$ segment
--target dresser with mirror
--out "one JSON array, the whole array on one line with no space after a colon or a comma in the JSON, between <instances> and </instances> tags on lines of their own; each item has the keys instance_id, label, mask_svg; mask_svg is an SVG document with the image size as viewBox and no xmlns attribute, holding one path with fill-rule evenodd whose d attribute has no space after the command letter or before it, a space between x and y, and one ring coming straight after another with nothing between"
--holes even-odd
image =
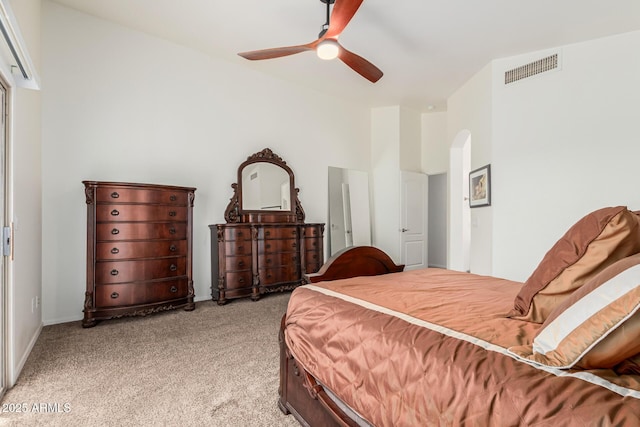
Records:
<instances>
[{"instance_id":1,"label":"dresser with mirror","mask_svg":"<svg viewBox=\"0 0 640 427\"><path fill-rule=\"evenodd\" d=\"M231 299L249 297L256 301L265 293L291 290L303 283L305 274L317 272L323 263L324 258L323 247L324 223L305 223L305 214L298 197L299 189L295 187L294 173L282 158L269 149L265 149L250 156L238 168L236 183L232 184L233 193L224 215L226 223L209 225L211 236L211 265L212 277L211 292L213 300L222 305Z\"/></svg>"}]
</instances>

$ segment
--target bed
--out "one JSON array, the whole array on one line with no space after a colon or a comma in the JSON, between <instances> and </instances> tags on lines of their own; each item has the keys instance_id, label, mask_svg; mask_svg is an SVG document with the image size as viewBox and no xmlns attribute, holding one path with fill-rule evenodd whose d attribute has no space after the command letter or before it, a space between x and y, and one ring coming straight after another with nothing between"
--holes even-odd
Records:
<instances>
[{"instance_id":1,"label":"bed","mask_svg":"<svg viewBox=\"0 0 640 427\"><path fill-rule=\"evenodd\" d=\"M281 324L279 406L285 414L291 414L304 426L419 426L442 425L503 426L640 425L640 216L622 206L598 210L581 219L550 249L526 283L436 268L404 271L383 252L373 247L351 247L333 256L316 274L308 275L308 284L294 290Z\"/></svg>"}]
</instances>

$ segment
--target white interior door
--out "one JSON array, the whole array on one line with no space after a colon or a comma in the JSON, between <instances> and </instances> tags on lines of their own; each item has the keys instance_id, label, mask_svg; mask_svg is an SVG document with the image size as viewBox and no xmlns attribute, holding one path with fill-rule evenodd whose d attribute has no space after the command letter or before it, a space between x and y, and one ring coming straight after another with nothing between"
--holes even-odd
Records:
<instances>
[{"instance_id":1,"label":"white interior door","mask_svg":"<svg viewBox=\"0 0 640 427\"><path fill-rule=\"evenodd\" d=\"M419 269L427 267L427 256L428 252L427 239L428 211L427 207L428 193L428 179L427 175L415 172L401 171L401 243L401 261L405 266L405 270Z\"/></svg>"}]
</instances>

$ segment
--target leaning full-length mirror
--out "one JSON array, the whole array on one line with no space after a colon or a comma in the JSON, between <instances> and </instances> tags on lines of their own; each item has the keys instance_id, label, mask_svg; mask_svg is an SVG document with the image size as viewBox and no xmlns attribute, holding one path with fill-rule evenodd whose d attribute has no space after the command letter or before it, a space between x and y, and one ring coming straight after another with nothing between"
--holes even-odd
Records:
<instances>
[{"instance_id":1,"label":"leaning full-length mirror","mask_svg":"<svg viewBox=\"0 0 640 427\"><path fill-rule=\"evenodd\" d=\"M328 171L329 219L329 248L332 255L340 250L350 246L371 245L371 227L369 193L369 180L367 172L335 167L329 167Z\"/></svg>"}]
</instances>

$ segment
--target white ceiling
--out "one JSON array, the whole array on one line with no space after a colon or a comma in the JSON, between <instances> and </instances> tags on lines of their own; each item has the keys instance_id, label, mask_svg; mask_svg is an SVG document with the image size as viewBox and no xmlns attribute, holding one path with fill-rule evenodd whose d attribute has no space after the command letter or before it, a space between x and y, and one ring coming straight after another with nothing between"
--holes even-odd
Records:
<instances>
[{"instance_id":1,"label":"white ceiling","mask_svg":"<svg viewBox=\"0 0 640 427\"><path fill-rule=\"evenodd\" d=\"M237 56L238 52L309 43L317 38L326 17L326 5L318 0L54 0L58 3L243 65L332 94L357 99L371 106L402 105L425 112L431 104L437 111L446 108L446 98L491 60L601 37L640 29L640 0L539 0L526 2L515 0L366 0L340 37L343 46L373 63L385 73L382 79L373 85L338 60L322 61L312 51L272 60L249 61Z\"/></svg>"}]
</instances>

